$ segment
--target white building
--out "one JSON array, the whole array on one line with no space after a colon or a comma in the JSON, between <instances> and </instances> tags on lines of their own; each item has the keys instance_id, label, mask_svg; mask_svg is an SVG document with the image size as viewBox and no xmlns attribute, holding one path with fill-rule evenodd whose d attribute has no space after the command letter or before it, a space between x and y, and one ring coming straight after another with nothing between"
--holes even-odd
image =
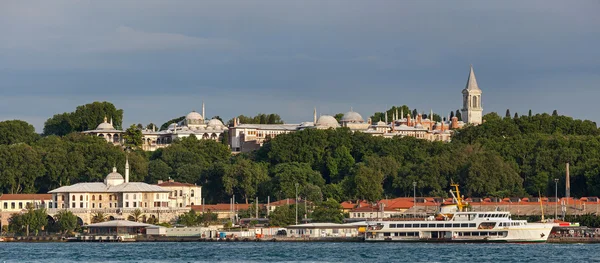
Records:
<instances>
[{"instance_id":1,"label":"white building","mask_svg":"<svg viewBox=\"0 0 600 263\"><path fill-rule=\"evenodd\" d=\"M476 125L482 124L483 111L481 98L482 92L477 83L472 65L471 64L468 80L465 89L462 91L463 99L462 118L466 123Z\"/></svg>"}]
</instances>

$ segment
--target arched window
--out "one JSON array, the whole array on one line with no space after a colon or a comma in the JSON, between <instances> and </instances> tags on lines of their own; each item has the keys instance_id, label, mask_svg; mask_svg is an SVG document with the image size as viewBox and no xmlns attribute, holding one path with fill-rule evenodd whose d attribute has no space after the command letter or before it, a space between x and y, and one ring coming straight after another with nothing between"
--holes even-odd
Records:
<instances>
[{"instance_id":1,"label":"arched window","mask_svg":"<svg viewBox=\"0 0 600 263\"><path fill-rule=\"evenodd\" d=\"M473 98L473 106L474 108L478 108L478 98L479 97L475 96Z\"/></svg>"},{"instance_id":2,"label":"arched window","mask_svg":"<svg viewBox=\"0 0 600 263\"><path fill-rule=\"evenodd\" d=\"M129 198L128 194L126 194L125 197L126 200L130 199Z\"/></svg>"},{"instance_id":3,"label":"arched window","mask_svg":"<svg viewBox=\"0 0 600 263\"><path fill-rule=\"evenodd\" d=\"M179 196L183 196L182 190L179 190Z\"/></svg>"},{"instance_id":4,"label":"arched window","mask_svg":"<svg viewBox=\"0 0 600 263\"><path fill-rule=\"evenodd\" d=\"M133 194L133 200L136 200L136 194Z\"/></svg>"},{"instance_id":5,"label":"arched window","mask_svg":"<svg viewBox=\"0 0 600 263\"><path fill-rule=\"evenodd\" d=\"M72 195L72 200L76 200L75 195Z\"/></svg>"},{"instance_id":6,"label":"arched window","mask_svg":"<svg viewBox=\"0 0 600 263\"><path fill-rule=\"evenodd\" d=\"M99 195L99 196L98 200L102 201L102 195Z\"/></svg>"},{"instance_id":7,"label":"arched window","mask_svg":"<svg viewBox=\"0 0 600 263\"><path fill-rule=\"evenodd\" d=\"M92 195L92 201L95 201L95 195Z\"/></svg>"},{"instance_id":8,"label":"arched window","mask_svg":"<svg viewBox=\"0 0 600 263\"><path fill-rule=\"evenodd\" d=\"M194 198L194 190L192 189L190 194L192 198L193 196Z\"/></svg>"},{"instance_id":9,"label":"arched window","mask_svg":"<svg viewBox=\"0 0 600 263\"><path fill-rule=\"evenodd\" d=\"M112 195L109 195L109 201L112 201L113 197L112 199Z\"/></svg>"},{"instance_id":10,"label":"arched window","mask_svg":"<svg viewBox=\"0 0 600 263\"><path fill-rule=\"evenodd\" d=\"M174 190L173 195L175 198L177 195L177 190Z\"/></svg>"},{"instance_id":11,"label":"arched window","mask_svg":"<svg viewBox=\"0 0 600 263\"><path fill-rule=\"evenodd\" d=\"M83 195L80 195L80 201L83 201Z\"/></svg>"}]
</instances>

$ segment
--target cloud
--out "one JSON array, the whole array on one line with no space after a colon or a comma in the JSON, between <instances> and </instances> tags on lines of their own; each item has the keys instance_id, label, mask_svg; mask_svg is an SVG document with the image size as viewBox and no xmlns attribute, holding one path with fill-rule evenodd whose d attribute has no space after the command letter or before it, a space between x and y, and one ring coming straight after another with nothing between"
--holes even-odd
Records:
<instances>
[{"instance_id":1,"label":"cloud","mask_svg":"<svg viewBox=\"0 0 600 263\"><path fill-rule=\"evenodd\" d=\"M87 52L125 52L148 51L190 50L199 49L230 49L236 47L237 43L228 39L216 38L208 38L196 37L173 33L153 32L148 32L137 30L133 28L125 26L119 26L110 34L96 38L87 46L82 49Z\"/></svg>"}]
</instances>

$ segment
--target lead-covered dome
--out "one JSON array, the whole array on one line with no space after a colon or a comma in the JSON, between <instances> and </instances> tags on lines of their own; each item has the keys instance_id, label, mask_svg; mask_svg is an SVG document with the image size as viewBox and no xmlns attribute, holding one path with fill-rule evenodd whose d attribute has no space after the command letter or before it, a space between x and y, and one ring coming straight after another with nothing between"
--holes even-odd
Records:
<instances>
[{"instance_id":1,"label":"lead-covered dome","mask_svg":"<svg viewBox=\"0 0 600 263\"><path fill-rule=\"evenodd\" d=\"M104 181L104 183L108 186L113 186L121 184L125 181L123 177L119 172L118 174L116 167L113 167L113 171L107 175Z\"/></svg>"},{"instance_id":2,"label":"lead-covered dome","mask_svg":"<svg viewBox=\"0 0 600 263\"><path fill-rule=\"evenodd\" d=\"M360 114L356 112L352 111L348 111L350 112L345 113L341 120L343 122L364 122L364 120Z\"/></svg>"},{"instance_id":3,"label":"lead-covered dome","mask_svg":"<svg viewBox=\"0 0 600 263\"><path fill-rule=\"evenodd\" d=\"M321 115L317 121L316 126L323 127L332 128L336 128L340 127L339 123L337 121L333 116L327 115Z\"/></svg>"},{"instance_id":4,"label":"lead-covered dome","mask_svg":"<svg viewBox=\"0 0 600 263\"><path fill-rule=\"evenodd\" d=\"M202 124L204 120L203 116L200 114L194 111L193 111L188 114L185 116L186 124Z\"/></svg>"},{"instance_id":5,"label":"lead-covered dome","mask_svg":"<svg viewBox=\"0 0 600 263\"><path fill-rule=\"evenodd\" d=\"M210 127L220 127L224 126L223 122L222 122L218 119L214 118L216 119L211 119L208 123L207 125Z\"/></svg>"},{"instance_id":6,"label":"lead-covered dome","mask_svg":"<svg viewBox=\"0 0 600 263\"><path fill-rule=\"evenodd\" d=\"M107 122L107 118L105 116L104 118L104 122L99 124L96 128L96 130L114 130L114 126L110 123ZM111 121L112 123L112 120Z\"/></svg>"}]
</instances>

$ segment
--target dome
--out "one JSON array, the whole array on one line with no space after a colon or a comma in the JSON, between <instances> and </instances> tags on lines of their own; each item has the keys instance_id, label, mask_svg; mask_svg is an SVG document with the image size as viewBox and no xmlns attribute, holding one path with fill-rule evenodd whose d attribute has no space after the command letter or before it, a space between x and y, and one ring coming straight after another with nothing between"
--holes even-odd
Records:
<instances>
[{"instance_id":1,"label":"dome","mask_svg":"<svg viewBox=\"0 0 600 263\"><path fill-rule=\"evenodd\" d=\"M388 125L384 122L382 121L378 121L380 122L377 122L377 126L386 126Z\"/></svg>"},{"instance_id":2,"label":"dome","mask_svg":"<svg viewBox=\"0 0 600 263\"><path fill-rule=\"evenodd\" d=\"M327 115L321 115L317 121L316 126L335 128L341 127L337 121L333 116Z\"/></svg>"},{"instance_id":3,"label":"dome","mask_svg":"<svg viewBox=\"0 0 600 263\"><path fill-rule=\"evenodd\" d=\"M423 128L423 125L419 123L420 124L416 124L415 127L416 128Z\"/></svg>"},{"instance_id":4,"label":"dome","mask_svg":"<svg viewBox=\"0 0 600 263\"><path fill-rule=\"evenodd\" d=\"M341 120L343 122L364 122L363 118L362 117L359 113L352 111L348 111L350 112L345 113Z\"/></svg>"},{"instance_id":5,"label":"dome","mask_svg":"<svg viewBox=\"0 0 600 263\"><path fill-rule=\"evenodd\" d=\"M96 127L96 130L114 130L113 124L112 126L110 123L104 122L100 124Z\"/></svg>"},{"instance_id":6,"label":"dome","mask_svg":"<svg viewBox=\"0 0 600 263\"><path fill-rule=\"evenodd\" d=\"M186 115L185 120L186 124L202 124L204 120L203 116L200 114L194 111L193 111Z\"/></svg>"},{"instance_id":7,"label":"dome","mask_svg":"<svg viewBox=\"0 0 600 263\"><path fill-rule=\"evenodd\" d=\"M125 181L122 175L118 173L116 167L113 167L113 171L105 177L104 183L108 186L112 186L121 184Z\"/></svg>"},{"instance_id":8,"label":"dome","mask_svg":"<svg viewBox=\"0 0 600 263\"><path fill-rule=\"evenodd\" d=\"M100 123L96 128L96 130L114 130L114 128L112 124L112 118L110 124L107 120L107 118L105 115L103 123Z\"/></svg>"},{"instance_id":9,"label":"dome","mask_svg":"<svg viewBox=\"0 0 600 263\"><path fill-rule=\"evenodd\" d=\"M218 119L212 119L208 122L208 126L213 127L224 126L223 122L222 122Z\"/></svg>"}]
</instances>

